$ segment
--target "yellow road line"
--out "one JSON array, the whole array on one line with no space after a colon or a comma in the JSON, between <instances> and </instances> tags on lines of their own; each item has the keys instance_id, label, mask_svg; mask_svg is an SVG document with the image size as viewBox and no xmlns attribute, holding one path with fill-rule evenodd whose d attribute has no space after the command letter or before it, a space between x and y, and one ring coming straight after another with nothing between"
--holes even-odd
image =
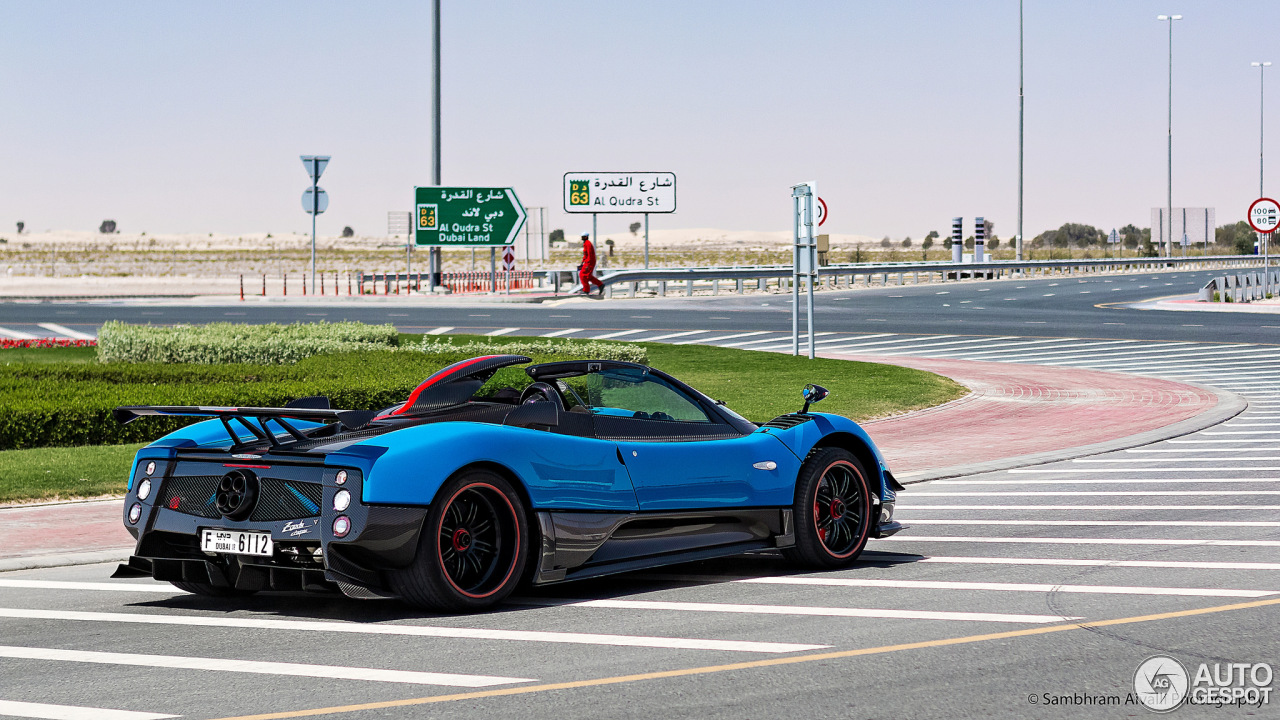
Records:
<instances>
[{"instance_id":1,"label":"yellow road line","mask_svg":"<svg viewBox=\"0 0 1280 720\"><path fill-rule=\"evenodd\" d=\"M927 648L940 647L1047 634L1064 631L1096 628L1218 613L1280 604L1280 598L1219 606L1083 623L1074 623L944 639L852 650L819 653L736 663L567 682L545 684L387 701L221 718L220 720L274 720L325 715L524 694L643 681L812 662Z\"/></svg>"}]
</instances>

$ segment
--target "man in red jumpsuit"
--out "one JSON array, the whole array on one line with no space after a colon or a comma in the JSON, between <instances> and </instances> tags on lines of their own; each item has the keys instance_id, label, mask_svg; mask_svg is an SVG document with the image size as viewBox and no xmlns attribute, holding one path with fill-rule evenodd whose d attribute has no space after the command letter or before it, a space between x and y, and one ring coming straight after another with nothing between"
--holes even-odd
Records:
<instances>
[{"instance_id":1,"label":"man in red jumpsuit","mask_svg":"<svg viewBox=\"0 0 1280 720\"><path fill-rule=\"evenodd\" d=\"M589 295L593 284L600 287L600 293L603 294L603 283L594 274L596 263L596 256L595 249L588 233L584 233L582 237L583 247L583 258L579 268L579 276L582 286L583 295Z\"/></svg>"}]
</instances>

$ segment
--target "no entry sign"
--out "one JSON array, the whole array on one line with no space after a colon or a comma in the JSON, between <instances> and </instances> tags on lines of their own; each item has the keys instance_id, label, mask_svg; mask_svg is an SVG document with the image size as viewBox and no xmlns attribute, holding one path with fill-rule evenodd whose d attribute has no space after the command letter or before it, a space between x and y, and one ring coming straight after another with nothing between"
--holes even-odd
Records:
<instances>
[{"instance_id":1,"label":"no entry sign","mask_svg":"<svg viewBox=\"0 0 1280 720\"><path fill-rule=\"evenodd\" d=\"M1248 222L1255 231L1265 234L1270 233L1275 230L1280 223L1280 204L1269 198L1260 198L1252 203L1248 212Z\"/></svg>"}]
</instances>

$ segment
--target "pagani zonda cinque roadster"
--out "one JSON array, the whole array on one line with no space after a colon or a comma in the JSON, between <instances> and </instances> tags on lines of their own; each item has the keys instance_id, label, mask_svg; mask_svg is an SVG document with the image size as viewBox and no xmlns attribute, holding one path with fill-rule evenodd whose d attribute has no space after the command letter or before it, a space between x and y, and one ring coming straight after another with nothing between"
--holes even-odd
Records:
<instances>
[{"instance_id":1,"label":"pagani zonda cinque roadster","mask_svg":"<svg viewBox=\"0 0 1280 720\"><path fill-rule=\"evenodd\" d=\"M889 536L903 527L892 519L897 484L864 429L845 417L808 411L827 391L812 384L804 389L804 409L758 426L669 375L643 365L610 361L553 362L526 367L531 384L480 399L475 394L499 368L532 362L522 355L493 355L458 362L430 376L402 403L379 412L336 410L322 397L302 398L282 408L178 407L120 407L114 413L120 423L146 416L208 416L141 449L135 460L123 509L125 526L138 541L133 555L115 577L149 576L204 595L233 596L265 590L336 590L355 598L395 597L429 610L456 612L494 607L523 582L540 585L694 560L776 548L798 564L820 568L846 567L858 557L869 538Z\"/></svg>"}]
</instances>

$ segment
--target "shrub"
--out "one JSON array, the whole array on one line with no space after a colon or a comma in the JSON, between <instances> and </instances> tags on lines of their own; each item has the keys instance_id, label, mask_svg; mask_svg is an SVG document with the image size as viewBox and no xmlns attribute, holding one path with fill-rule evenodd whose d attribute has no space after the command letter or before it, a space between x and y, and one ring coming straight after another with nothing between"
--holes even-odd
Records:
<instances>
[{"instance_id":1,"label":"shrub","mask_svg":"<svg viewBox=\"0 0 1280 720\"><path fill-rule=\"evenodd\" d=\"M393 325L369 325L358 322L274 324L257 325L217 323L200 326L164 326L133 325L112 321L100 328L98 342L98 359L108 363L176 363L209 364L239 363L264 364L294 363L311 356L392 347L399 343L398 332Z\"/></svg>"},{"instance_id":2,"label":"shrub","mask_svg":"<svg viewBox=\"0 0 1280 720\"><path fill-rule=\"evenodd\" d=\"M194 420L183 418L146 418L122 427L113 420L110 410L121 405L208 405L277 407L299 397L318 394L329 397L334 408L377 410L402 402L419 383L439 368L477 355L505 353L529 355L536 362L582 359L610 359L645 362L645 348L617 343L547 339L477 340L455 344L433 338L427 342L396 347L357 342L364 351L315 356L283 364L183 364L158 362L80 363L16 363L0 366L0 450L36 447L137 442L155 439ZM520 390L530 382L523 366L501 369L477 394L484 398L507 386Z\"/></svg>"},{"instance_id":3,"label":"shrub","mask_svg":"<svg viewBox=\"0 0 1280 720\"><path fill-rule=\"evenodd\" d=\"M404 350L417 350L431 355L457 353L470 357L489 354L519 354L533 356L557 354L586 359L600 359L647 364L647 353L643 346L603 341L562 340L546 338L483 341L477 340L454 344L449 338L424 338L420 345L405 345Z\"/></svg>"},{"instance_id":4,"label":"shrub","mask_svg":"<svg viewBox=\"0 0 1280 720\"><path fill-rule=\"evenodd\" d=\"M41 349L75 347L92 347L96 345L96 340L85 339L51 338L45 337L32 339L20 339L0 338L0 349Z\"/></svg>"}]
</instances>

